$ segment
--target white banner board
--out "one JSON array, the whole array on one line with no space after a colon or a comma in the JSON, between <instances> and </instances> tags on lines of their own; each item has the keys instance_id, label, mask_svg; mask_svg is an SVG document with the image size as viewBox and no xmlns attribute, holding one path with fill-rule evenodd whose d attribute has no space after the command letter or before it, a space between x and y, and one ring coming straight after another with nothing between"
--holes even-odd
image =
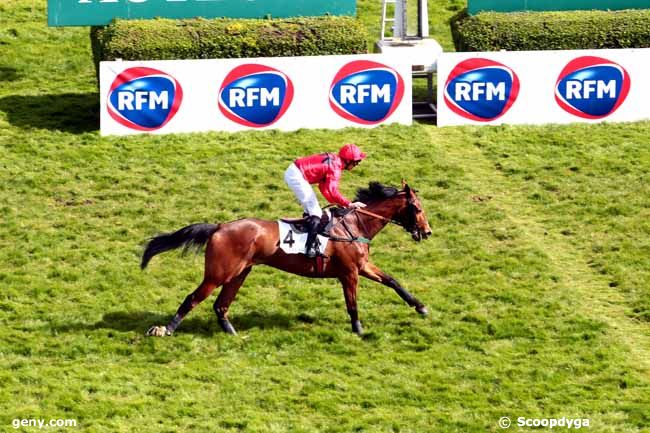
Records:
<instances>
[{"instance_id":1,"label":"white banner board","mask_svg":"<svg viewBox=\"0 0 650 433\"><path fill-rule=\"evenodd\" d=\"M556 51L444 53L438 60L438 126L496 124L529 124L616 121L632 121L650 119L650 49L640 49Z\"/></svg>"},{"instance_id":2,"label":"white banner board","mask_svg":"<svg viewBox=\"0 0 650 433\"><path fill-rule=\"evenodd\" d=\"M341 128L354 126L371 127L385 123L399 123L408 125L412 124L411 77L410 64L380 55L354 55L274 58L190 60L132 62L122 61L100 62L101 135L121 135L137 133L166 133L212 131L235 131L257 129L295 130L301 128Z\"/></svg>"}]
</instances>

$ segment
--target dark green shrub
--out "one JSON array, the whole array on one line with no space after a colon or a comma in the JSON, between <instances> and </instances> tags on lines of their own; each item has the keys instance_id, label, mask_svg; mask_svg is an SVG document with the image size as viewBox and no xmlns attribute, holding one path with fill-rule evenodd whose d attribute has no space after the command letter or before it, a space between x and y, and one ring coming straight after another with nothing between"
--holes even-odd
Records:
<instances>
[{"instance_id":1,"label":"dark green shrub","mask_svg":"<svg viewBox=\"0 0 650 433\"><path fill-rule=\"evenodd\" d=\"M143 20L117 20L106 27L91 27L91 39L95 64L103 60L151 60L296 56L366 53L368 36L365 29L359 21L350 17L328 17L259 20L209 19L175 20L167 19Z\"/></svg>"},{"instance_id":2,"label":"dark green shrub","mask_svg":"<svg viewBox=\"0 0 650 433\"><path fill-rule=\"evenodd\" d=\"M618 48L635 48L650 47L650 9L646 10L600 11L538 12L504 13L486 12L471 16L464 11L453 18L451 22L452 32L457 51L491 51L504 50L513 51L536 50L593 49Z\"/></svg>"}]
</instances>

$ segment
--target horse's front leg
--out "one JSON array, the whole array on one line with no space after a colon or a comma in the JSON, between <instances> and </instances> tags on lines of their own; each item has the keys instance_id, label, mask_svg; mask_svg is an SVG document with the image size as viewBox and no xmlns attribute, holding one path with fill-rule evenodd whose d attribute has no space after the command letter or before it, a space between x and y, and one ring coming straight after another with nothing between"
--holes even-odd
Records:
<instances>
[{"instance_id":1,"label":"horse's front leg","mask_svg":"<svg viewBox=\"0 0 650 433\"><path fill-rule=\"evenodd\" d=\"M371 280L378 282L395 290L398 295L410 306L415 308L418 313L422 315L427 315L428 311L424 304L423 304L416 298L399 284L393 277L383 271L371 262L367 262L360 271L361 275Z\"/></svg>"},{"instance_id":2,"label":"horse's front leg","mask_svg":"<svg viewBox=\"0 0 650 433\"><path fill-rule=\"evenodd\" d=\"M342 284L347 310L350 317L353 332L361 336L364 332L358 317L357 302L358 272L355 270L339 278Z\"/></svg>"}]
</instances>

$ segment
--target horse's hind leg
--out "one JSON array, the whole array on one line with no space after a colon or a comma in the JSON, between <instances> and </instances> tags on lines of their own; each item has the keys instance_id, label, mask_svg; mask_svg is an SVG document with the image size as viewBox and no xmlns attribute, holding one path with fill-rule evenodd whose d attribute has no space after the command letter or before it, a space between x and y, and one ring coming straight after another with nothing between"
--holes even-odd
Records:
<instances>
[{"instance_id":1,"label":"horse's hind leg","mask_svg":"<svg viewBox=\"0 0 650 433\"><path fill-rule=\"evenodd\" d=\"M230 306L247 276L251 272L252 266L244 269L241 273L223 285L223 287L216 300L213 306L213 308L218 318L219 324L224 332L233 335L237 334L234 328L228 319L228 310Z\"/></svg>"},{"instance_id":2,"label":"horse's hind leg","mask_svg":"<svg viewBox=\"0 0 650 433\"><path fill-rule=\"evenodd\" d=\"M147 335L152 336L168 336L173 333L187 314L197 305L210 295L218 284L208 279L204 279L197 289L185 298L184 302L179 307L176 314L166 326L153 326L148 330Z\"/></svg>"}]
</instances>

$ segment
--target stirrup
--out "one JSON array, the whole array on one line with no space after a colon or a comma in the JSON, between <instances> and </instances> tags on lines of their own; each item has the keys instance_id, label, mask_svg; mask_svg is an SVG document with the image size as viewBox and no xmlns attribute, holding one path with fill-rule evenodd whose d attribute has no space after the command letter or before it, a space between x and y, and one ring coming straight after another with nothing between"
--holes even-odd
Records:
<instances>
[{"instance_id":1,"label":"stirrup","mask_svg":"<svg viewBox=\"0 0 650 433\"><path fill-rule=\"evenodd\" d=\"M305 255L310 258L315 258L319 256L321 256L320 249L321 245L319 240L318 237L318 232L316 232L312 243L309 247L307 247L305 251Z\"/></svg>"}]
</instances>

